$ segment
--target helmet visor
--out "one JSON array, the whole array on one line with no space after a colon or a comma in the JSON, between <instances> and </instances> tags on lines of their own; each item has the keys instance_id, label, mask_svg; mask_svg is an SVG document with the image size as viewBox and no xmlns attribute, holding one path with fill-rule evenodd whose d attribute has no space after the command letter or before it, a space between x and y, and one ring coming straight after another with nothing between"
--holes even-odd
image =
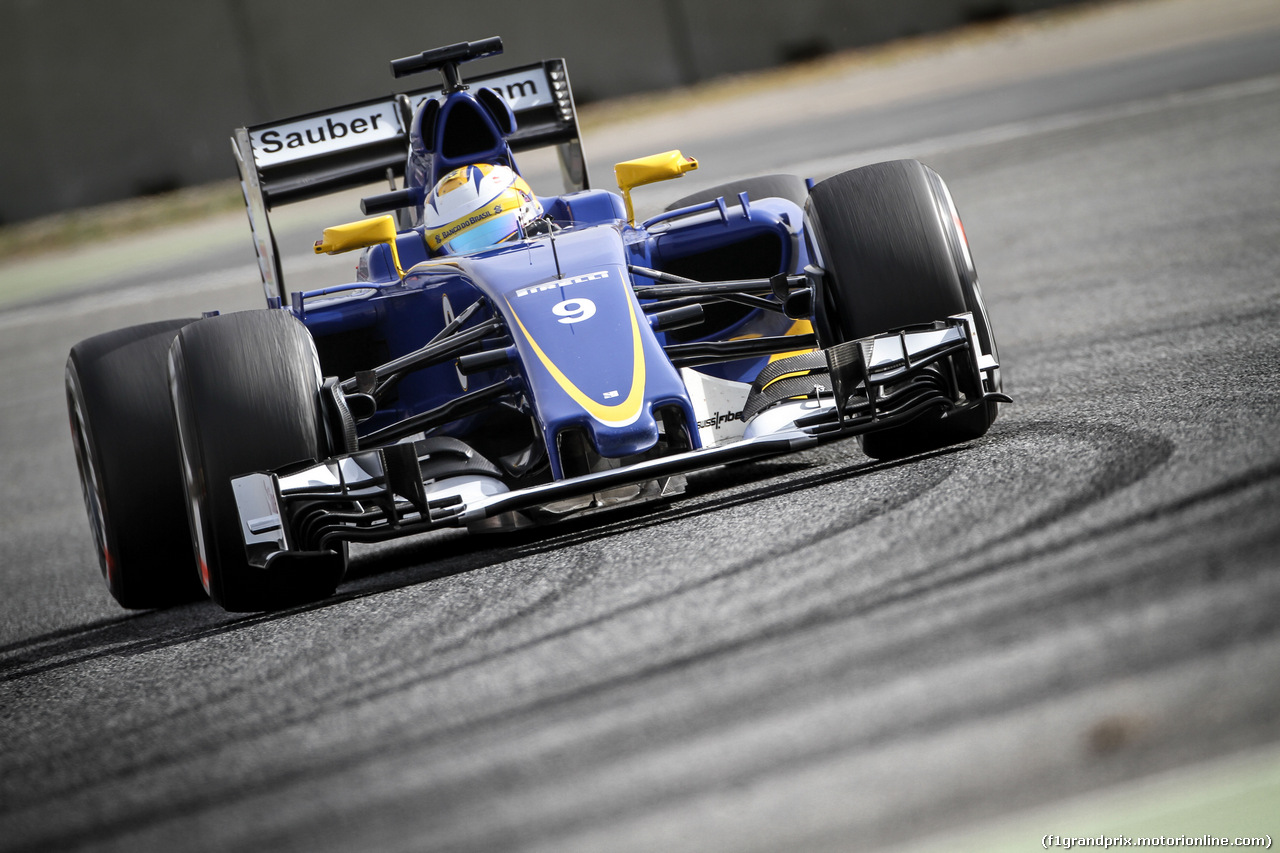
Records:
<instances>
[{"instance_id":1,"label":"helmet visor","mask_svg":"<svg viewBox=\"0 0 1280 853\"><path fill-rule=\"evenodd\" d=\"M518 211L513 209L502 214L472 225L448 240L442 246L443 251L449 254L462 254L479 251L513 239L520 234Z\"/></svg>"}]
</instances>

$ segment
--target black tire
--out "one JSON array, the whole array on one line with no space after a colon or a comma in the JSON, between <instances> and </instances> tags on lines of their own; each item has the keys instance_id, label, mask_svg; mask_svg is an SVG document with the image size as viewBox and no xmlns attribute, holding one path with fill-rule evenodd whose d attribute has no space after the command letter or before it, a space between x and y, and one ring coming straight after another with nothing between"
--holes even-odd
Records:
<instances>
[{"instance_id":1,"label":"black tire","mask_svg":"<svg viewBox=\"0 0 1280 853\"><path fill-rule=\"evenodd\" d=\"M805 181L793 175L766 175L728 183L690 194L670 204L665 208L666 212L717 199L723 196L728 205L739 205L739 194L746 191L751 201L774 197L786 199L803 208L809 192Z\"/></svg>"},{"instance_id":2,"label":"black tire","mask_svg":"<svg viewBox=\"0 0 1280 853\"><path fill-rule=\"evenodd\" d=\"M981 342L995 355L994 343L959 220L940 176L916 160L901 160L874 164L835 176L814 186L805 212L827 286L815 325L842 342L933 321L966 311L974 312ZM944 417L940 413L924 415L905 425L859 436L863 451L876 460L898 458L977 438L985 433L996 416L996 404L990 403Z\"/></svg>"},{"instance_id":3,"label":"black tire","mask_svg":"<svg viewBox=\"0 0 1280 853\"><path fill-rule=\"evenodd\" d=\"M999 359L997 344L981 292L978 276L961 219L949 190L940 175L933 170L925 168L935 195L943 205L943 223L959 276L966 307L974 315L977 334L983 351L991 355L998 363ZM1002 392L1002 381L998 368L995 372L993 391ZM996 417L996 404L991 403L991 421Z\"/></svg>"},{"instance_id":4,"label":"black tire","mask_svg":"<svg viewBox=\"0 0 1280 853\"><path fill-rule=\"evenodd\" d=\"M331 594L345 571L345 548L337 571L318 570L309 564L268 571L248 563L230 478L242 474L275 469L298 461L327 459L331 449L323 421L320 400L321 378L311 334L290 314L280 310L258 310L209 318L181 330L170 350L171 391L177 420L189 517L201 578L210 597L228 611L267 610L315 600Z\"/></svg>"},{"instance_id":5,"label":"black tire","mask_svg":"<svg viewBox=\"0 0 1280 853\"><path fill-rule=\"evenodd\" d=\"M100 568L112 596L125 608L159 608L203 598L196 570L187 520L178 446L168 391L167 352L176 333L193 320L181 319L126 328L87 339L72 347L66 366L65 383L72 436L86 508Z\"/></svg>"}]
</instances>

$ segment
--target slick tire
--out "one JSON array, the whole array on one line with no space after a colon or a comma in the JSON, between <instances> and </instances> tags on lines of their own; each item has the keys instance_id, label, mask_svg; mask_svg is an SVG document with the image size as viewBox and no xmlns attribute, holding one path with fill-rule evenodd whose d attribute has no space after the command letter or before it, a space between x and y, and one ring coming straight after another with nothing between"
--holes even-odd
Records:
<instances>
[{"instance_id":1,"label":"slick tire","mask_svg":"<svg viewBox=\"0 0 1280 853\"><path fill-rule=\"evenodd\" d=\"M180 459L168 389L167 353L174 336L193 320L181 319L130 327L89 338L73 346L66 365L65 384L73 444L95 550L110 593L123 607L136 609L165 607L203 598L187 523Z\"/></svg>"},{"instance_id":2,"label":"slick tire","mask_svg":"<svg viewBox=\"0 0 1280 853\"><path fill-rule=\"evenodd\" d=\"M981 344L994 356L995 345L960 221L944 183L936 173L914 159L874 164L837 175L814 186L805 213L826 283L816 326L839 341L853 340L917 324L924 324L966 311L973 311ZM989 403L944 417L939 413L924 415L908 424L859 436L863 452L875 459L895 459L974 439L986 433L997 414L996 403Z\"/></svg>"},{"instance_id":3,"label":"slick tire","mask_svg":"<svg viewBox=\"0 0 1280 853\"><path fill-rule=\"evenodd\" d=\"M307 330L291 314L281 310L259 310L211 317L184 328L173 341L169 356L173 410L177 421L186 503L201 579L210 598L229 611L269 610L317 600L332 593L345 571L345 552L338 571L313 571L309 566L269 571L248 562L231 482L234 476L280 468L291 463L327 459L331 451L320 404L321 379L314 344Z\"/></svg>"}]
</instances>

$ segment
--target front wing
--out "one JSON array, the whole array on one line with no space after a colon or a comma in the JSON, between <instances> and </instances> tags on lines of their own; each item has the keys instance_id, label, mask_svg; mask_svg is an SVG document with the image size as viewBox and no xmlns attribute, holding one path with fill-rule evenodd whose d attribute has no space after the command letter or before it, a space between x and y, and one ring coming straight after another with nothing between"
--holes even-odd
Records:
<instances>
[{"instance_id":1,"label":"front wing","mask_svg":"<svg viewBox=\"0 0 1280 853\"><path fill-rule=\"evenodd\" d=\"M504 526L519 526L527 513L578 497L580 508L602 507L613 489L644 484L657 485L649 494L664 494L671 477L714 466L795 452L828 441L900 425L932 410L951 416L994 401L1009 402L1003 394L960 390L990 387L982 381L999 365L979 348L971 314L961 314L927 328L907 330L840 344L825 351L830 387L812 386L808 397L797 396L761 413L772 426L764 434L751 430L740 440L511 491L497 477L480 474L424 481L422 472L429 461L425 445L406 442L347 454L300 468L246 474L232 480L243 536L250 562L267 570L278 564L328 560L340 542L375 542L447 527L483 528L496 519Z\"/></svg>"}]
</instances>

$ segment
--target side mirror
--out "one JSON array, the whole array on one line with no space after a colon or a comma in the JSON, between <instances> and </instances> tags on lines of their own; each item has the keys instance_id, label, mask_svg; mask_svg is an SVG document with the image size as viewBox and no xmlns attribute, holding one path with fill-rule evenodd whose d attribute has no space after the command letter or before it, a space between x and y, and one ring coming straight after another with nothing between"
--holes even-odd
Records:
<instances>
[{"instance_id":1,"label":"side mirror","mask_svg":"<svg viewBox=\"0 0 1280 853\"><path fill-rule=\"evenodd\" d=\"M630 190L637 186L680 177L687 172L698 168L698 161L693 158L686 158L678 149L615 164L615 177L624 198L628 222L634 225L634 214Z\"/></svg>"},{"instance_id":2,"label":"side mirror","mask_svg":"<svg viewBox=\"0 0 1280 853\"><path fill-rule=\"evenodd\" d=\"M324 230L322 238L314 243L314 253L336 254L385 243L389 245L397 273L403 278L404 274L399 258L395 241L397 232L394 218L391 214L330 227Z\"/></svg>"}]
</instances>

